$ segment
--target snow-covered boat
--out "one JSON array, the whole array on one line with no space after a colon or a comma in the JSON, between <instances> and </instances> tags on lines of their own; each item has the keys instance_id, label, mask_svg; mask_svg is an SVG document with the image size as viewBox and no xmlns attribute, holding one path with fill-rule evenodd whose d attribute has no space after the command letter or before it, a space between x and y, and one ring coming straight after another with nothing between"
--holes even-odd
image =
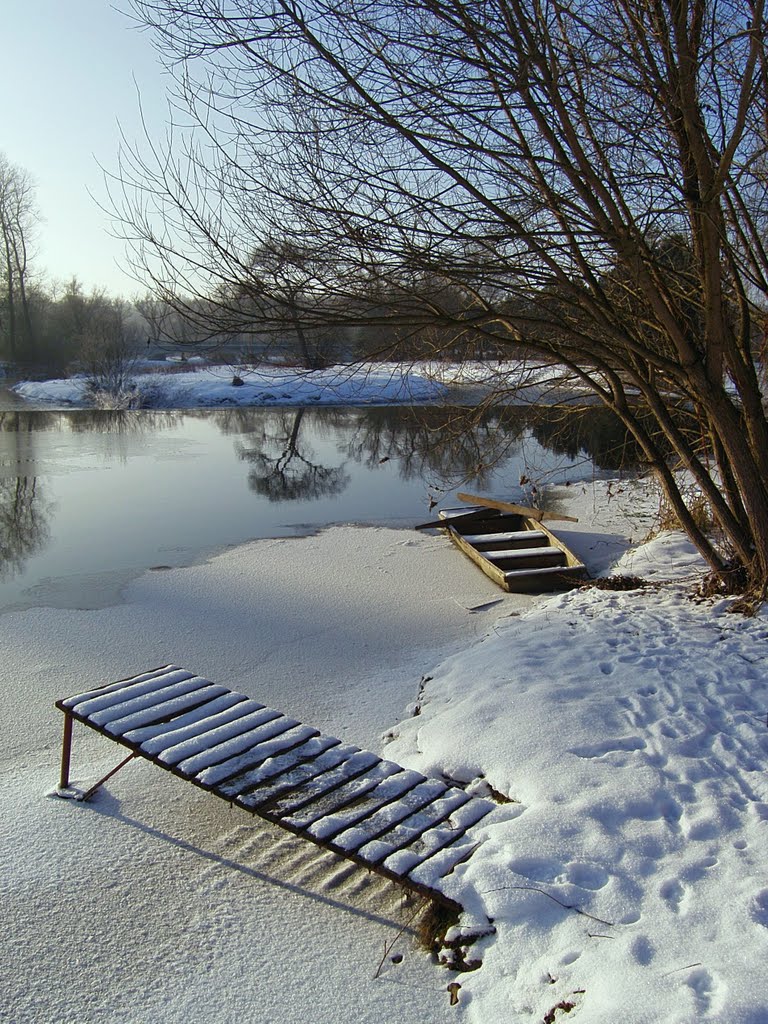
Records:
<instances>
[{"instance_id":1,"label":"snow-covered boat","mask_svg":"<svg viewBox=\"0 0 768 1024\"><path fill-rule=\"evenodd\" d=\"M531 592L573 588L586 574L585 566L554 533L543 524L542 518L570 518L563 516L556 516L504 502L493 502L494 507L487 505L442 509L438 514L440 527L445 529L453 542L495 582L507 592Z\"/></svg>"}]
</instances>

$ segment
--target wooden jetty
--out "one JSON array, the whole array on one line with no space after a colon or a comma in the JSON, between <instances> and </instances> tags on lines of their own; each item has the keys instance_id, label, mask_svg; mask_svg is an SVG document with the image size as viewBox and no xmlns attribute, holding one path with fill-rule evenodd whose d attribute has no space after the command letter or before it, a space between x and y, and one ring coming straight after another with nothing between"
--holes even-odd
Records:
<instances>
[{"instance_id":1,"label":"wooden jetty","mask_svg":"<svg viewBox=\"0 0 768 1024\"><path fill-rule=\"evenodd\" d=\"M423 775L320 732L258 702L177 666L167 665L57 701L65 717L59 795L84 800L132 759L139 756L220 798L454 910L461 906L441 891L441 881L476 849L470 830L496 806L492 802L470 796L461 789ZM69 787L73 722L78 721L131 751L112 771L84 792Z\"/></svg>"},{"instance_id":2,"label":"wooden jetty","mask_svg":"<svg viewBox=\"0 0 768 1024\"><path fill-rule=\"evenodd\" d=\"M437 520L419 525L419 529L434 527L444 529L457 547L500 587L509 592L537 592L564 589L575 586L586 574L586 567L544 523L544 518L577 521L572 518L514 504L460 493L459 499L479 502L475 507L446 508L440 511Z\"/></svg>"}]
</instances>

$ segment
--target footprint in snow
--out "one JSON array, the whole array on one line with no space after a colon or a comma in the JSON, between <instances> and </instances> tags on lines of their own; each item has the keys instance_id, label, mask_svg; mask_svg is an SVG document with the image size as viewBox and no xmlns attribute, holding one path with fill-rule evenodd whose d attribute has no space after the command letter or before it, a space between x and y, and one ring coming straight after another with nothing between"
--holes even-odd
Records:
<instances>
[{"instance_id":1,"label":"footprint in snow","mask_svg":"<svg viewBox=\"0 0 768 1024\"><path fill-rule=\"evenodd\" d=\"M717 839L721 835L724 830L723 822L712 818L705 817L690 825L687 831L687 839L695 841L704 841Z\"/></svg>"},{"instance_id":2,"label":"footprint in snow","mask_svg":"<svg viewBox=\"0 0 768 1024\"><path fill-rule=\"evenodd\" d=\"M696 863L685 869L681 877L686 881L693 883L703 878L711 868L715 867L718 863L718 859L713 856L708 856Z\"/></svg>"},{"instance_id":3,"label":"footprint in snow","mask_svg":"<svg viewBox=\"0 0 768 1024\"><path fill-rule=\"evenodd\" d=\"M550 859L532 856L528 857L522 857L512 860L509 864L509 869L517 874L535 882L553 882L559 879L563 873L562 865Z\"/></svg>"},{"instance_id":4,"label":"footprint in snow","mask_svg":"<svg viewBox=\"0 0 768 1024\"><path fill-rule=\"evenodd\" d=\"M641 914L636 910L631 910L622 915L618 920L617 924L630 925L637 923L641 919Z\"/></svg>"},{"instance_id":5,"label":"footprint in snow","mask_svg":"<svg viewBox=\"0 0 768 1024\"><path fill-rule=\"evenodd\" d=\"M666 902L670 910L676 913L680 912L686 893L685 888L678 879L672 878L662 883L659 891L661 896Z\"/></svg>"},{"instance_id":6,"label":"footprint in snow","mask_svg":"<svg viewBox=\"0 0 768 1024\"><path fill-rule=\"evenodd\" d=\"M698 1014L717 1012L724 989L723 984L716 977L703 967L698 967L690 972L686 982L692 991L697 1008Z\"/></svg>"},{"instance_id":7,"label":"footprint in snow","mask_svg":"<svg viewBox=\"0 0 768 1024\"><path fill-rule=\"evenodd\" d=\"M564 955L560 961L560 966L568 966L576 962L581 956L581 952L574 951Z\"/></svg>"},{"instance_id":8,"label":"footprint in snow","mask_svg":"<svg viewBox=\"0 0 768 1024\"><path fill-rule=\"evenodd\" d=\"M609 874L600 866L578 863L573 863L568 867L567 874L567 880L577 887L592 890L598 890L604 887L609 881Z\"/></svg>"},{"instance_id":9,"label":"footprint in snow","mask_svg":"<svg viewBox=\"0 0 768 1024\"><path fill-rule=\"evenodd\" d=\"M763 927L768 928L768 889L763 889L752 899L750 909L750 914L754 921Z\"/></svg>"},{"instance_id":10,"label":"footprint in snow","mask_svg":"<svg viewBox=\"0 0 768 1024\"><path fill-rule=\"evenodd\" d=\"M637 736L611 738L595 744L590 744L571 749L571 753L579 757L587 759L600 758L607 754L619 752L630 752L644 749L646 745L642 738Z\"/></svg>"},{"instance_id":11,"label":"footprint in snow","mask_svg":"<svg viewBox=\"0 0 768 1024\"><path fill-rule=\"evenodd\" d=\"M655 949L648 937L644 935L640 935L635 938L630 947L630 951L632 955L639 964L644 967L649 965L655 956Z\"/></svg>"}]
</instances>

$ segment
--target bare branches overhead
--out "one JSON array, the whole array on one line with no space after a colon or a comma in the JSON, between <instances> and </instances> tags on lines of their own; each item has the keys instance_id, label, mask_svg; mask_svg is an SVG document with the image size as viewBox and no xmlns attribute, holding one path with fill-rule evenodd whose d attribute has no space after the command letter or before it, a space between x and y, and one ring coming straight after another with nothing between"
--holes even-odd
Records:
<instances>
[{"instance_id":1,"label":"bare branches overhead","mask_svg":"<svg viewBox=\"0 0 768 1024\"><path fill-rule=\"evenodd\" d=\"M564 363L630 426L694 540L717 569L728 560L696 528L675 485L669 449L703 489L732 553L763 580L768 574L768 436L753 353L765 334L768 255L765 249L768 81L764 0L342 0L244 0L180 2L132 0L134 15L148 29L179 84L173 132L166 143L125 149L116 205L139 264L167 297L207 292L224 318L253 317L277 326L280 322L438 325L444 339L485 335L498 344ZM288 289L275 270L276 245L295 267Z\"/></svg>"}]
</instances>

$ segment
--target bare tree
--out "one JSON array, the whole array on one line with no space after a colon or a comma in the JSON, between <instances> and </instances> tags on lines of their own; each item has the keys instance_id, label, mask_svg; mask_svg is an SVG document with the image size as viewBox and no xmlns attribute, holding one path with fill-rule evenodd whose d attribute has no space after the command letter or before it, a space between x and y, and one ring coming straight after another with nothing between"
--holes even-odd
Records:
<instances>
[{"instance_id":1,"label":"bare tree","mask_svg":"<svg viewBox=\"0 0 768 1024\"><path fill-rule=\"evenodd\" d=\"M11 163L4 154L0 153L0 258L2 262L2 283L4 291L5 329L10 357L15 360L21 357L34 360L34 337L28 292L30 245L36 214L32 179L24 169Z\"/></svg>"},{"instance_id":2,"label":"bare tree","mask_svg":"<svg viewBox=\"0 0 768 1024\"><path fill-rule=\"evenodd\" d=\"M155 30L157 45L176 72L188 131L143 155L136 148L123 154L121 208L128 235L139 239L135 257L155 281L178 291L222 285L227 294L253 278L251 256L268 239L277 239L320 269L311 300L290 312L308 323L326 318L439 326L457 340L483 335L512 354L527 352L560 365L619 416L658 475L674 512L713 569L724 578L735 565L741 580L763 590L768 584L768 429L753 354L764 328L768 279L766 164L768 93L765 0L340 0L231 0L224 6L211 0L131 0L135 17ZM686 469L709 504L723 543L705 534L685 503L677 469ZM464 301L447 305L430 285L438 275ZM384 305L365 301L371 295L387 296Z\"/></svg>"},{"instance_id":3,"label":"bare tree","mask_svg":"<svg viewBox=\"0 0 768 1024\"><path fill-rule=\"evenodd\" d=\"M103 289L94 289L87 294L75 276L66 283L60 296L51 305L48 316L50 327L59 337L59 348L68 350L75 366L86 373L88 390L97 404L117 408L132 403L136 397L133 382L133 375L146 321L136 307L125 300L109 296Z\"/></svg>"},{"instance_id":4,"label":"bare tree","mask_svg":"<svg viewBox=\"0 0 768 1024\"><path fill-rule=\"evenodd\" d=\"M138 400L134 376L140 338L137 322L132 318L130 305L123 300L108 298L104 292L95 291L85 300L84 321L81 332L79 357L87 376L87 388L94 401L109 408L131 408Z\"/></svg>"}]
</instances>

